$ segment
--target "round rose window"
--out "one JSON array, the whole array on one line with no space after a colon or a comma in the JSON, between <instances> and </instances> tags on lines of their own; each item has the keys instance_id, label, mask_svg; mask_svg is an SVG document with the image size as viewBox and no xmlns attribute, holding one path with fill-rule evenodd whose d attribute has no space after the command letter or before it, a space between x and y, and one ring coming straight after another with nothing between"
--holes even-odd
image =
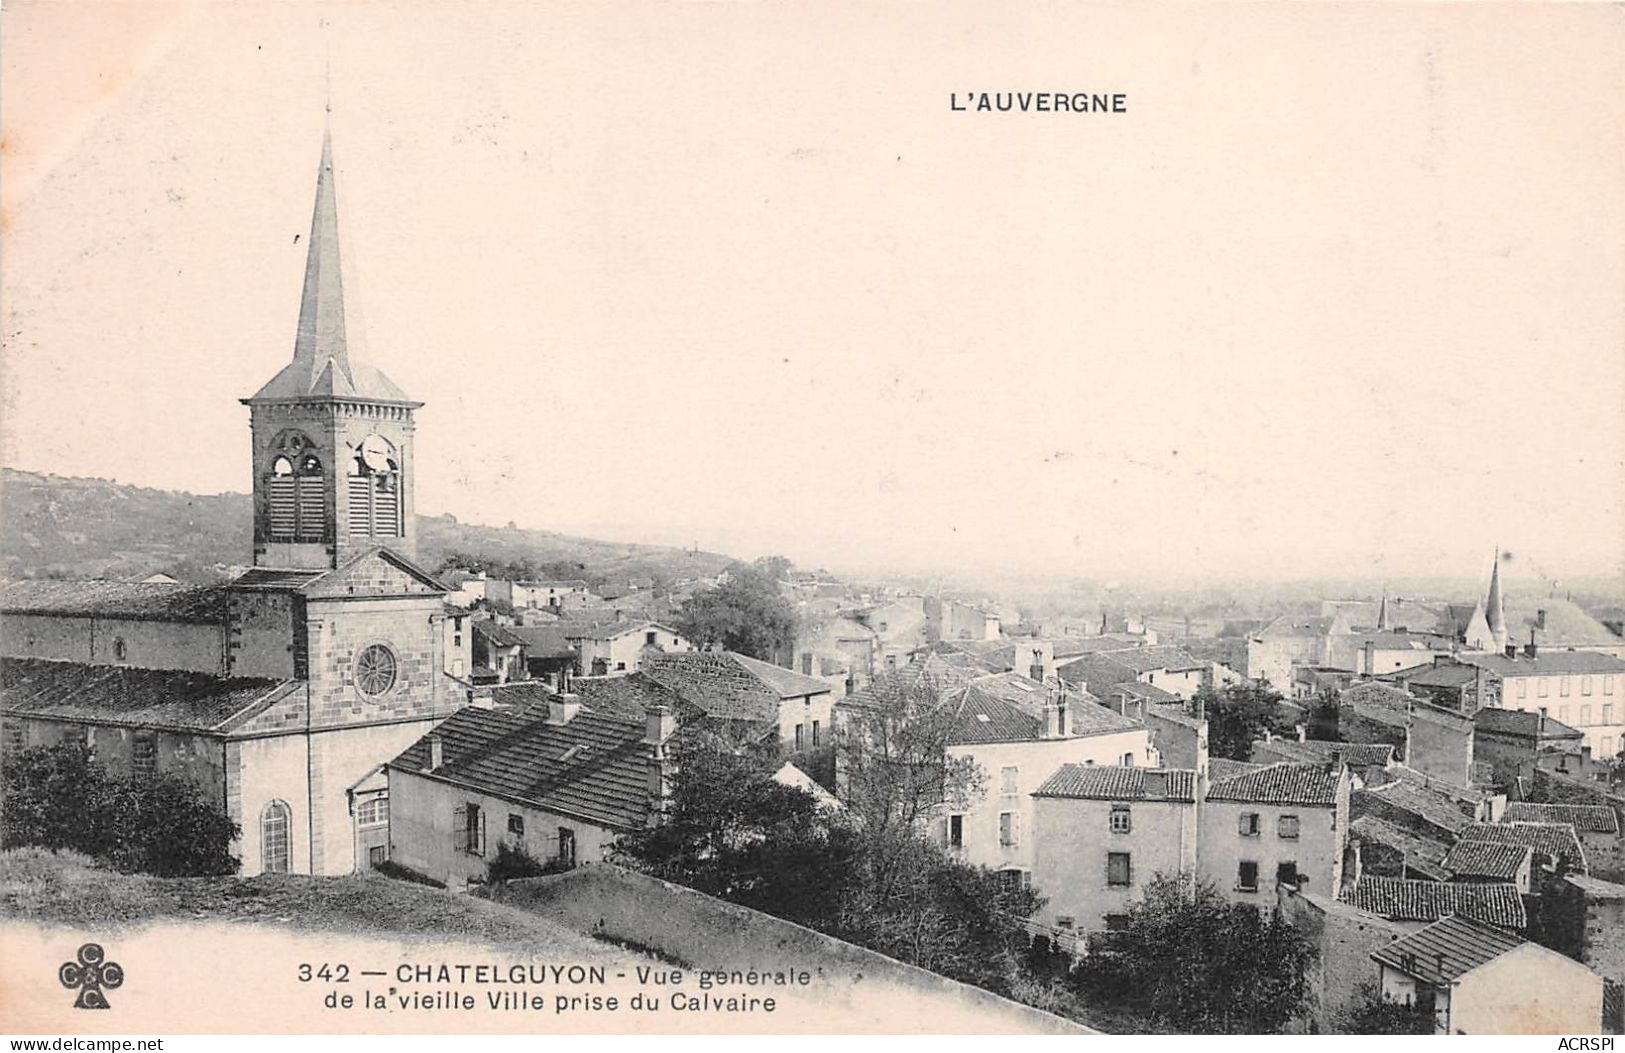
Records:
<instances>
[{"instance_id":1,"label":"round rose window","mask_svg":"<svg viewBox=\"0 0 1625 1053\"><path fill-rule=\"evenodd\" d=\"M357 657L355 676L357 686L362 694L374 697L385 694L394 686L397 676L397 662L394 654L385 645L375 644L363 649Z\"/></svg>"}]
</instances>

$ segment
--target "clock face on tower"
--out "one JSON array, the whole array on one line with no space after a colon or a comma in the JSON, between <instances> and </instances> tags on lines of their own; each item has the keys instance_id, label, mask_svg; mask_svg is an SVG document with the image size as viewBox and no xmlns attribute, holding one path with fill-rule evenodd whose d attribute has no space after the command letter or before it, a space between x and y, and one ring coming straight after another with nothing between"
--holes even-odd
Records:
<instances>
[{"instance_id":1,"label":"clock face on tower","mask_svg":"<svg viewBox=\"0 0 1625 1053\"><path fill-rule=\"evenodd\" d=\"M389 457L391 448L388 442L380 436L373 434L363 439L360 445L361 457L367 468L375 472L382 472L390 468Z\"/></svg>"}]
</instances>

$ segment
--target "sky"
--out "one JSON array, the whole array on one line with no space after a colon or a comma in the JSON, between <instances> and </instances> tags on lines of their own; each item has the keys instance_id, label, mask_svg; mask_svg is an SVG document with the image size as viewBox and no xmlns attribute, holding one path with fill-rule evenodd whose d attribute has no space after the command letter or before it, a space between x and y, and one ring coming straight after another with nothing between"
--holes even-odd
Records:
<instances>
[{"instance_id":1,"label":"sky","mask_svg":"<svg viewBox=\"0 0 1625 1053\"><path fill-rule=\"evenodd\" d=\"M842 569L955 569L1102 577L1482 574L1496 545L1519 551L1554 575L1625 574L1625 21L1614 6L1305 5L622 4L10 4L0 69L1 460L13 467L200 492L248 490L248 396L290 359L323 121L331 121L351 344L418 400L418 511L624 540L679 544ZM1125 114L954 112L951 92L1122 92Z\"/></svg>"}]
</instances>

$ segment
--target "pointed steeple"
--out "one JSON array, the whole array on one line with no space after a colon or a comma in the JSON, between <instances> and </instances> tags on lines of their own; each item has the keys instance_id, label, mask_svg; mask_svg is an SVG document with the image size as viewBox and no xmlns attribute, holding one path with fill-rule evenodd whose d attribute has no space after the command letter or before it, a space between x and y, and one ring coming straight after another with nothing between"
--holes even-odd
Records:
<instances>
[{"instance_id":1,"label":"pointed steeple","mask_svg":"<svg viewBox=\"0 0 1625 1053\"><path fill-rule=\"evenodd\" d=\"M310 370L313 379L328 367L342 374L346 382L353 383L348 356L336 202L333 180L331 131L324 129L321 159L318 171L315 203L308 243L301 305L293 362Z\"/></svg>"},{"instance_id":2,"label":"pointed steeple","mask_svg":"<svg viewBox=\"0 0 1625 1053\"><path fill-rule=\"evenodd\" d=\"M1497 649L1505 648L1507 637L1504 603L1499 578L1500 555L1497 548L1488 591L1485 602L1485 613L1487 624Z\"/></svg>"},{"instance_id":3,"label":"pointed steeple","mask_svg":"<svg viewBox=\"0 0 1625 1053\"><path fill-rule=\"evenodd\" d=\"M293 360L248 401L316 397L359 398L374 401L410 403L410 398L378 370L350 357L338 228L331 130L325 127L309 236Z\"/></svg>"},{"instance_id":4,"label":"pointed steeple","mask_svg":"<svg viewBox=\"0 0 1625 1053\"><path fill-rule=\"evenodd\" d=\"M1392 630L1392 625L1389 608L1385 591L1383 592L1379 610L1376 629L1380 632L1388 632Z\"/></svg>"}]
</instances>

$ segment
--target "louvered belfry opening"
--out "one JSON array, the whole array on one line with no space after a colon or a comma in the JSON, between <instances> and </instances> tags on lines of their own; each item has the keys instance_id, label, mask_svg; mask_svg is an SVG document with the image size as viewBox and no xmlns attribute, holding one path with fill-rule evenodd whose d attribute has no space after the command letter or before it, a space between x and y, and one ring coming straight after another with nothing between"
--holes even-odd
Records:
<instances>
[{"instance_id":1,"label":"louvered belfry opening","mask_svg":"<svg viewBox=\"0 0 1625 1053\"><path fill-rule=\"evenodd\" d=\"M404 535L402 510L400 472L394 460L390 461L386 471L373 471L358 460L348 480L348 534L352 537L377 537L398 538Z\"/></svg>"},{"instance_id":2,"label":"louvered belfry opening","mask_svg":"<svg viewBox=\"0 0 1625 1053\"><path fill-rule=\"evenodd\" d=\"M267 532L272 541L323 541L326 503L324 467L319 457L310 452L313 443L299 432L286 432L274 444L275 454L266 484Z\"/></svg>"}]
</instances>

